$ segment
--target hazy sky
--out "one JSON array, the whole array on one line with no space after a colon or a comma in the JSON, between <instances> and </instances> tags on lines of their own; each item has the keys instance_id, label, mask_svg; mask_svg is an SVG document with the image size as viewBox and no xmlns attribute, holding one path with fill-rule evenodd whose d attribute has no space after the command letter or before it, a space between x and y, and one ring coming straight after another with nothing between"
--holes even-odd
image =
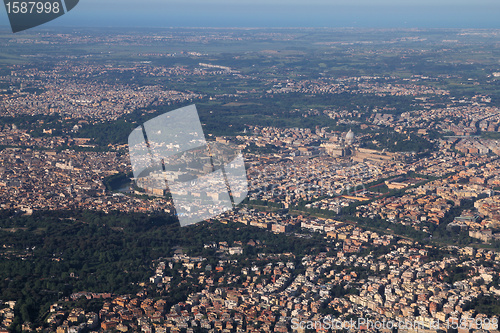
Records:
<instances>
[{"instance_id":1,"label":"hazy sky","mask_svg":"<svg viewBox=\"0 0 500 333\"><path fill-rule=\"evenodd\" d=\"M286 0L133 0L80 0L79 5L68 14L46 25L49 26L97 26L101 27L112 26L135 27L141 26L166 27L303 27L405 27L500 28L500 0ZM0 24L5 25L7 21L5 10L0 10Z\"/></svg>"}]
</instances>

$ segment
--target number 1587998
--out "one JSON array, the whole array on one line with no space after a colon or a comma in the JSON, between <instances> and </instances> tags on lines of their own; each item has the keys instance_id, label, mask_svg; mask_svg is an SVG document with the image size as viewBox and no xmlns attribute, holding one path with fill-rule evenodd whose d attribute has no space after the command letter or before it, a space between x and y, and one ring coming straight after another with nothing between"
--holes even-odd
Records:
<instances>
[{"instance_id":1,"label":"number 1587998","mask_svg":"<svg viewBox=\"0 0 500 333\"><path fill-rule=\"evenodd\" d=\"M47 14L51 13L58 14L61 10L59 2L51 2L23 1L19 2L16 1L12 2L6 2L6 6L8 14L29 14L36 13L40 14L44 13Z\"/></svg>"}]
</instances>

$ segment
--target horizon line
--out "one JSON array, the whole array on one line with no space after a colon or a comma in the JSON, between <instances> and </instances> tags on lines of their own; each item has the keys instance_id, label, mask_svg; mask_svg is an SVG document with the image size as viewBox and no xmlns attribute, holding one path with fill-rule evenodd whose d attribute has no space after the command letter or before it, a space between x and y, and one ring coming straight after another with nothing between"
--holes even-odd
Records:
<instances>
[{"instance_id":1,"label":"horizon line","mask_svg":"<svg viewBox=\"0 0 500 333\"><path fill-rule=\"evenodd\" d=\"M72 26L64 25L58 26L42 26L28 30L25 32L36 30L54 30L62 28L65 29L79 29L77 28L86 29L104 28L119 29L222 29L233 29L242 30L257 29L261 30L266 29L337 29L364 30L439 30L496 30L500 31L500 27L496 28L466 27L405 27L373 27L365 26L367 27L345 26L334 27L324 26L284 26L276 27L254 26L205 26L128 26L108 25L84 26L76 25ZM10 25L0 25L0 29L11 30Z\"/></svg>"}]
</instances>

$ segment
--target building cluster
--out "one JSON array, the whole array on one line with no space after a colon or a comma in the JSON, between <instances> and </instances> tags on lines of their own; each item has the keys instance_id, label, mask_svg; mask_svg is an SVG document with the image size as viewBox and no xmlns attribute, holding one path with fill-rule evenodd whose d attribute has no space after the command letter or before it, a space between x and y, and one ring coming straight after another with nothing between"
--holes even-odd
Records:
<instances>
[{"instance_id":1,"label":"building cluster","mask_svg":"<svg viewBox=\"0 0 500 333\"><path fill-rule=\"evenodd\" d=\"M325 196L332 197L344 194L349 201L349 196L354 197L366 192L365 184L374 182L382 178L393 177L404 173L403 163L394 159L395 155L380 155L366 149L357 149L351 159L346 159L339 156L330 156L325 153L330 149L328 145L324 153L317 156L305 156L291 157L286 153L276 153L272 156L249 160L249 167L248 172L251 192L249 196L251 200L261 200L278 203L283 203L286 207L296 205L300 202L315 200ZM347 132L347 141L351 140Z\"/></svg>"},{"instance_id":2,"label":"building cluster","mask_svg":"<svg viewBox=\"0 0 500 333\"><path fill-rule=\"evenodd\" d=\"M359 217L372 218L378 217L396 223L410 225L419 230L428 231L426 227L417 226L423 222L429 222L439 225L444 219L447 213L454 207L462 206L473 200L476 206L481 206L481 203L496 198L479 200L482 197L490 196L494 193L497 186L500 161L495 157L467 155L463 157L453 158L452 150L448 151L444 150L434 158L430 157L419 160L410 166L410 170L428 176L437 177L436 181L429 179L423 184L416 184L412 187L406 189L404 195L397 197L392 196L378 198L364 205L358 206L356 215Z\"/></svg>"},{"instance_id":3,"label":"building cluster","mask_svg":"<svg viewBox=\"0 0 500 333\"><path fill-rule=\"evenodd\" d=\"M0 152L0 208L19 210L30 213L36 210L60 210L81 209L98 210L106 212L117 210L127 212L142 212L163 211L169 213L173 212L172 203L165 198L148 199L107 191L103 181L107 177L119 173L127 173L130 169L128 158L115 152L78 152L71 150L58 151L54 150L37 150L13 148L6 148Z\"/></svg>"},{"instance_id":4,"label":"building cluster","mask_svg":"<svg viewBox=\"0 0 500 333\"><path fill-rule=\"evenodd\" d=\"M394 223L400 223L406 225L410 225L420 229L419 225L422 222L429 222L439 224L446 214L453 207L446 199L433 195L422 196L417 198L409 195L405 195L398 198L390 197L378 199L366 205L358 206L356 216L367 218L378 218L387 220Z\"/></svg>"},{"instance_id":5,"label":"building cluster","mask_svg":"<svg viewBox=\"0 0 500 333\"><path fill-rule=\"evenodd\" d=\"M479 155L485 155L491 153L498 155L500 155L500 145L498 141L494 140L489 140L481 139L475 138L477 139L463 139L459 141L456 145L456 149L461 152L470 154Z\"/></svg>"},{"instance_id":6,"label":"building cluster","mask_svg":"<svg viewBox=\"0 0 500 333\"><path fill-rule=\"evenodd\" d=\"M481 330L480 324L495 323L498 317L475 312L469 305L479 298L500 294L493 281L498 280L499 272L488 264L500 259L500 253L481 249L448 247L441 250L448 253L443 259L433 260L429 251L433 250L405 240L397 240L394 236L383 235L331 222L345 232L346 238L332 239L330 252L304 256L299 262L291 253L266 254L260 253L238 272L224 268L230 263L239 261L234 259L220 260L215 268L205 262L207 258L186 256L179 248L172 257L156 260L155 273L143 290L135 295L109 295L85 293L74 294L71 298L104 298L102 307L97 314L66 306L68 299L53 305L47 323L56 332L79 332L84 328L93 332L119 331L124 332L193 332L201 330L207 332L280 332L301 331L293 328L293 322L325 322L329 317L348 326L352 317L383 321L419 323L419 328L407 332L416 332L423 329L427 332L440 332L435 323L441 328L461 323L469 325L468 332L498 332L498 326L492 325L488 330ZM190 280L189 284L199 286L199 291L191 292L184 301L167 308L164 300L148 296L147 288L153 287L160 291L170 290L175 275ZM392 246L392 250L380 256L370 254L360 255L350 248L353 241L372 246ZM217 248L220 256L227 256L227 249L254 246L261 242L252 240L247 244L237 241L231 245L226 242L205 244L205 247ZM377 332L374 328L363 327L364 332ZM461 277L455 276L458 271L465 272ZM266 248L256 246L259 252Z\"/></svg>"},{"instance_id":7,"label":"building cluster","mask_svg":"<svg viewBox=\"0 0 500 333\"><path fill-rule=\"evenodd\" d=\"M414 96L437 95L449 95L449 91L421 84L397 83L390 83L391 77L381 78L373 78L365 77L358 81L347 81L342 78L336 78L312 80L305 80L295 81L288 79L283 82L275 82L271 88L266 91L269 94L304 93L302 94L340 94L344 93L357 94L373 94L379 96ZM387 82L379 82L381 80Z\"/></svg>"},{"instance_id":8,"label":"building cluster","mask_svg":"<svg viewBox=\"0 0 500 333\"><path fill-rule=\"evenodd\" d=\"M60 73L69 70L77 75L79 71L89 74L84 68L76 69L65 64L53 68L41 69L37 68L19 69L11 72L11 78L23 78L21 83L31 89L38 89L39 93L24 92L21 88L18 92L3 96L3 106L0 110L0 115L5 116L34 115L57 115L75 119L83 119L95 121L112 121L139 108L144 108L157 105L198 99L203 96L194 93L166 90L157 85L138 87L122 84L110 84L99 82L82 82L82 78L75 80L61 75ZM131 69L100 66L92 70L95 75L106 75L114 71L120 73Z\"/></svg>"},{"instance_id":9,"label":"building cluster","mask_svg":"<svg viewBox=\"0 0 500 333\"><path fill-rule=\"evenodd\" d=\"M282 212L267 212L243 207L234 211L228 212L218 218L219 221L225 224L233 222L238 222L278 233L284 233L298 230L300 226L302 218L301 216L294 216L290 214L285 214Z\"/></svg>"},{"instance_id":10,"label":"building cluster","mask_svg":"<svg viewBox=\"0 0 500 333\"><path fill-rule=\"evenodd\" d=\"M491 100L484 96L478 95L471 98L465 98L461 100L457 100L451 97L450 102L446 108L441 108L430 102L426 102L425 98L421 100L422 109L416 111L404 112L397 116L389 115L381 121L378 114L372 117L374 124L379 124L396 129L398 131L404 131L409 129L418 130L424 135L431 131L435 131L456 136L470 136L480 132L498 132L500 128L500 113L498 109L489 105Z\"/></svg>"},{"instance_id":11,"label":"building cluster","mask_svg":"<svg viewBox=\"0 0 500 333\"><path fill-rule=\"evenodd\" d=\"M1 333L6 333L10 332L4 328L9 327L13 324L16 315L14 310L16 305L16 301L8 301L6 302L0 301L1 306L0 313L0 317L1 321L0 330Z\"/></svg>"},{"instance_id":12,"label":"building cluster","mask_svg":"<svg viewBox=\"0 0 500 333\"><path fill-rule=\"evenodd\" d=\"M49 135L53 132L50 130L45 131L48 136L34 137L29 134L27 130L18 130L16 125L10 126L6 125L3 131L0 132L0 145L10 147L15 147L35 149L52 149L68 147L73 147L92 148L95 146L90 142L91 138L73 138L69 136Z\"/></svg>"}]
</instances>

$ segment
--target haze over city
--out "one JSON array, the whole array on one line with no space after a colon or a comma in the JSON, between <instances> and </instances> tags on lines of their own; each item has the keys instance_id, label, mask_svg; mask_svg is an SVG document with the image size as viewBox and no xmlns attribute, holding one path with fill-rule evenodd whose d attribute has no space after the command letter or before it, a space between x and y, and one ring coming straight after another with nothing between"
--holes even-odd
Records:
<instances>
[{"instance_id":1,"label":"haze over city","mask_svg":"<svg viewBox=\"0 0 500 333\"><path fill-rule=\"evenodd\" d=\"M278 0L270 1L201 1L197 0L173 1L148 0L144 1L94 0L81 0L76 11L44 26L119 27L362 27L385 28L499 28L498 14L500 10L500 2L493 0L468 1L464 0L455 1L447 0L430 1L362 0L347 1L343 0L287 1ZM8 21L3 9L0 13L0 24Z\"/></svg>"}]
</instances>

